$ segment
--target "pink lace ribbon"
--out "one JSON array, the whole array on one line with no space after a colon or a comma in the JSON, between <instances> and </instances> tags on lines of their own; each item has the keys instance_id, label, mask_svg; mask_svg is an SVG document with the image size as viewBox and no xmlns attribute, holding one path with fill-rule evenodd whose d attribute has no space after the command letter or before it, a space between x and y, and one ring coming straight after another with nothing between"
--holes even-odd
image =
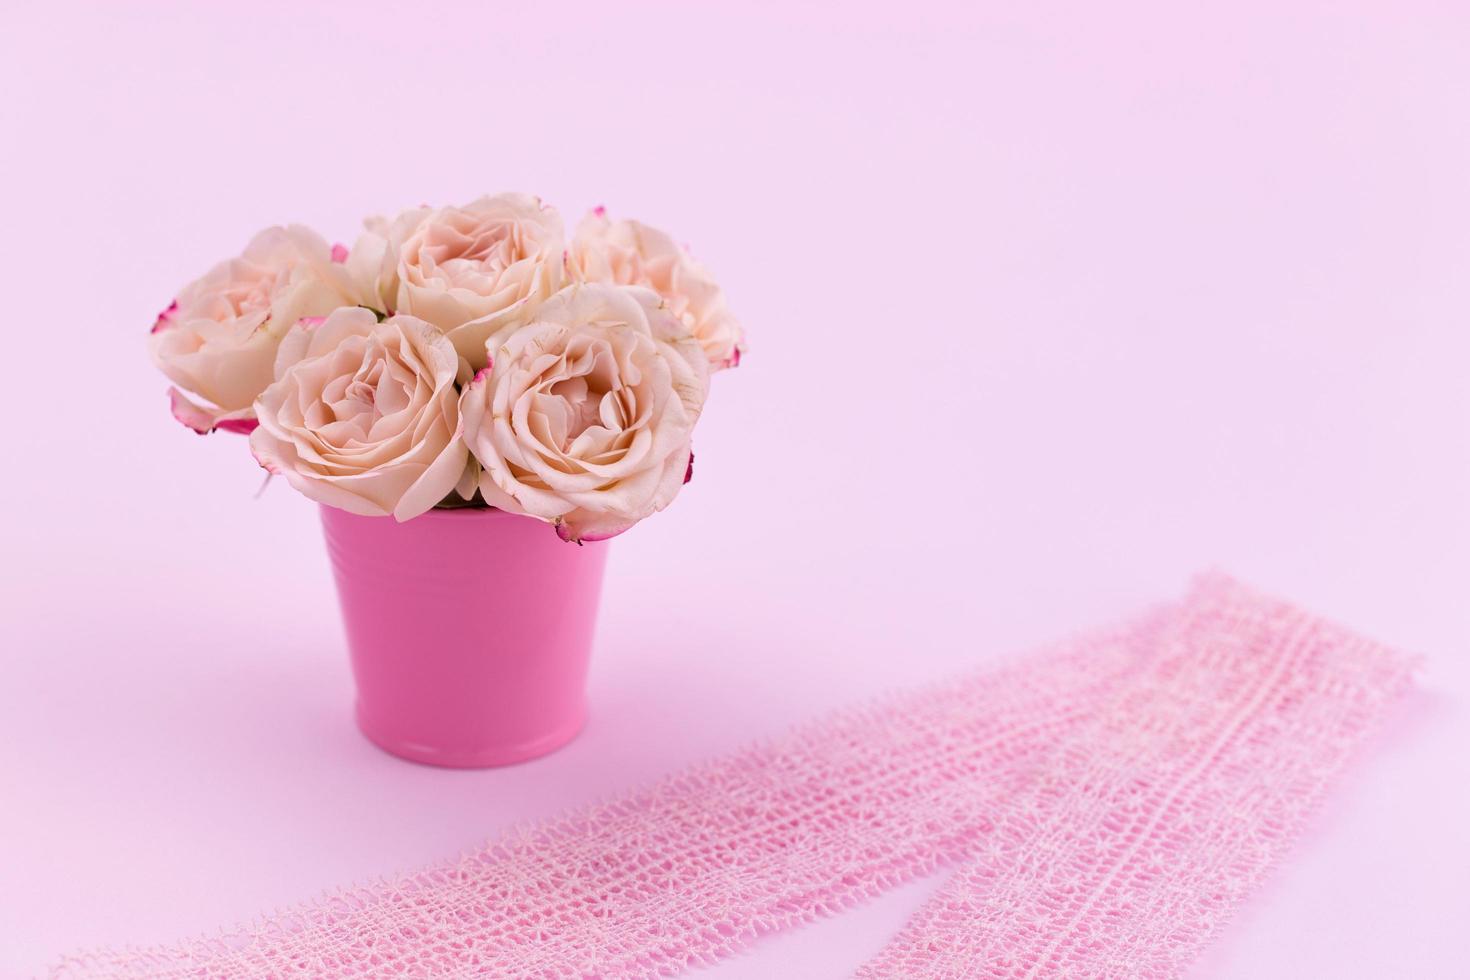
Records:
<instances>
[{"instance_id":1,"label":"pink lace ribbon","mask_svg":"<svg viewBox=\"0 0 1470 980\"><path fill-rule=\"evenodd\" d=\"M1108 630L946 684L851 709L575 815L516 829L460 860L337 895L256 925L167 948L88 953L65 959L54 972L61 977L428 976L603 978L669 975L719 959L769 932L828 915L945 865L959 865L952 878L860 975L864 977L1169 977L1179 975L1236 904L1279 858L1354 750L1409 682L1412 661L1220 576L1208 576L1181 602Z\"/></svg>"}]
</instances>

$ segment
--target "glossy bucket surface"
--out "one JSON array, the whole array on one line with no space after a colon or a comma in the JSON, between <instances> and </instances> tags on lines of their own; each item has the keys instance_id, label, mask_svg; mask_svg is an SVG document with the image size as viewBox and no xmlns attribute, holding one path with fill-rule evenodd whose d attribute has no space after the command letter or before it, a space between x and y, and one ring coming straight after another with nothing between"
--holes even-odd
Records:
<instances>
[{"instance_id":1,"label":"glossy bucket surface","mask_svg":"<svg viewBox=\"0 0 1470 980\"><path fill-rule=\"evenodd\" d=\"M579 546L561 541L550 526L533 519L486 509L435 510L401 524L388 517L363 517L322 505L322 524L337 586L357 691L356 721L368 739L393 754L422 763L455 767L486 767L520 762L548 753L573 739L584 723L586 677L608 543Z\"/></svg>"}]
</instances>

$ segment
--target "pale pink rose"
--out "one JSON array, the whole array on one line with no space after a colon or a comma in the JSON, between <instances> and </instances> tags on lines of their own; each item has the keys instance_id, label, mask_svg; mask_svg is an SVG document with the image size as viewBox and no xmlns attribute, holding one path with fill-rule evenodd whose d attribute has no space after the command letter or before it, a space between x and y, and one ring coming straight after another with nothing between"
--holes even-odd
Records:
<instances>
[{"instance_id":1,"label":"pale pink rose","mask_svg":"<svg viewBox=\"0 0 1470 980\"><path fill-rule=\"evenodd\" d=\"M437 329L413 317L398 315L379 322L370 309L340 309L320 323L304 322L293 328L279 346L275 380L254 403L260 426L251 434L251 450L266 470L283 475L294 488L317 501L359 514L406 520L427 511L450 494L467 475L468 454L459 432L459 397L455 379L469 375L450 342Z\"/></svg>"},{"instance_id":2,"label":"pale pink rose","mask_svg":"<svg viewBox=\"0 0 1470 980\"><path fill-rule=\"evenodd\" d=\"M649 289L603 285L571 285L542 305L533 321L514 330L490 356L490 368L480 371L464 393L462 411L464 437L482 470L478 487L488 504L553 523L565 541L597 540L615 535L671 503L691 469L690 436L707 394L708 368L702 349Z\"/></svg>"},{"instance_id":3,"label":"pale pink rose","mask_svg":"<svg viewBox=\"0 0 1470 980\"><path fill-rule=\"evenodd\" d=\"M285 333L302 317L323 316L344 305L356 303L358 291L342 264L333 261L333 249L317 234L301 226L267 228L253 238L239 257L226 260L181 290L176 300L159 316L151 331L150 349L156 364L178 387L169 391L174 416L201 434L218 428L247 432L254 425L253 400L271 382L276 351Z\"/></svg>"},{"instance_id":4,"label":"pale pink rose","mask_svg":"<svg viewBox=\"0 0 1470 980\"><path fill-rule=\"evenodd\" d=\"M610 221L601 206L586 216L577 228L568 254L573 276L585 282L602 282L644 286L655 290L703 348L713 371L738 365L743 349L743 330L727 305L724 293L706 269L666 233L633 220Z\"/></svg>"},{"instance_id":5,"label":"pale pink rose","mask_svg":"<svg viewBox=\"0 0 1470 980\"><path fill-rule=\"evenodd\" d=\"M484 364L486 340L513 323L525 321L537 305L561 287L564 281L565 236L559 213L528 194L504 194L481 198L465 206L408 211L392 221L373 219L348 260L358 278L372 283L385 308L419 317L442 330L476 370Z\"/></svg>"},{"instance_id":6,"label":"pale pink rose","mask_svg":"<svg viewBox=\"0 0 1470 980\"><path fill-rule=\"evenodd\" d=\"M400 213L391 220L377 215L364 220L364 231L354 244L345 260L347 271L364 292L363 304L389 316L398 311L400 278L398 265L400 247L434 211L426 205Z\"/></svg>"}]
</instances>

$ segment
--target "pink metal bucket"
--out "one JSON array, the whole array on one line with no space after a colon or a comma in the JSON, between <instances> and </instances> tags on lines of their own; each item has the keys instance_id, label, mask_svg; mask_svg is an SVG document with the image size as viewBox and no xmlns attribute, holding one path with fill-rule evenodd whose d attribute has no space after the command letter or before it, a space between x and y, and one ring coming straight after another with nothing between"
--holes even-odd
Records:
<instances>
[{"instance_id":1,"label":"pink metal bucket","mask_svg":"<svg viewBox=\"0 0 1470 980\"><path fill-rule=\"evenodd\" d=\"M512 764L545 754L571 741L584 723L586 677L607 548L606 542L579 546L562 542L548 525L530 518L487 509L435 510L401 524L390 518L363 517L323 505L322 522L337 585L357 691L356 721L367 738L390 753L421 763L466 768Z\"/></svg>"}]
</instances>

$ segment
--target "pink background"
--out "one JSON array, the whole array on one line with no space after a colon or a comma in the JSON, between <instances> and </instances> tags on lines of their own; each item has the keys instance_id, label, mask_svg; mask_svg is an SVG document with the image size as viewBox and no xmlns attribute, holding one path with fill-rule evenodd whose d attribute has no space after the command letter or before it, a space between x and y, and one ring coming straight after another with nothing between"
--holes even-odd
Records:
<instances>
[{"instance_id":1,"label":"pink background","mask_svg":"<svg viewBox=\"0 0 1470 980\"><path fill-rule=\"evenodd\" d=\"M1443 976L1463 971L1470 904L1470 388L1470 26L1453 6L1278 4L1214 14L1115 5L873 8L783 2L698 13L692 4L521 7L371 4L8 6L0 21L0 166L4 179L3 561L0 570L0 975L29 974L74 947L176 939L316 895L323 889L455 854L504 825L619 791L852 699L948 673L1177 592L1191 573L1212 563L1432 658L1422 691L1323 814L1316 831L1198 967L1200 977ZM196 438L171 421L143 334L176 288L268 223L301 220L349 242L362 215L505 189L540 192L574 219L597 202L670 228L719 272L752 336L747 365L721 378L696 440L699 473L672 509L614 543L587 732L566 751L518 769L454 773L404 764L375 750L351 728L349 678L314 507L281 484L252 500L261 476L238 437ZM766 942L713 977L841 977L878 948L935 883L923 881L852 914Z\"/></svg>"}]
</instances>

